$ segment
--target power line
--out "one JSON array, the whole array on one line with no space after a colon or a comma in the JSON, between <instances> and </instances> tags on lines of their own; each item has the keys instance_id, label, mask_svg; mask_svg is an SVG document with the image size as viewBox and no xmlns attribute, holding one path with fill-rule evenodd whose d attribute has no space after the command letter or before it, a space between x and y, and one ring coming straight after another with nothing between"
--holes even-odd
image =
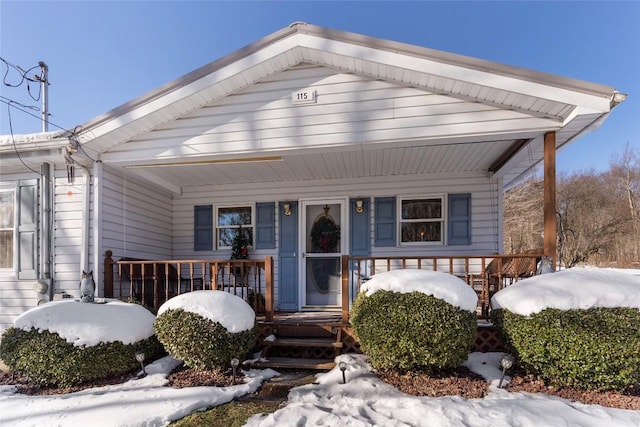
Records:
<instances>
[{"instance_id":1,"label":"power line","mask_svg":"<svg viewBox=\"0 0 640 427\"><path fill-rule=\"evenodd\" d=\"M0 56L0 60L6 65L6 70L3 77L3 85L16 88L22 86L26 81L27 91L30 97L35 101L39 101L42 94L42 87L40 83L49 84L46 80L44 69L40 63L26 70L19 66L11 63ZM9 83L8 78L9 72L13 69L20 77L19 83ZM30 83L38 83L38 88L39 88L37 96L34 96L31 91ZM35 74L33 77L29 77L30 72L39 67L41 71L39 76Z\"/></svg>"},{"instance_id":2,"label":"power line","mask_svg":"<svg viewBox=\"0 0 640 427\"><path fill-rule=\"evenodd\" d=\"M15 148L15 144L13 131L12 127L11 108L13 108L40 120L45 120L38 115L34 114L29 111L22 109L24 108L36 111L40 111L39 107L25 105L9 98L0 95L0 102L6 103L8 113L9 123L12 141L14 141L14 150ZM47 120L47 123L57 128L66 132L71 136L69 137L77 140L77 133L83 128L80 126L76 126L72 131ZM84 154L87 158L93 162L97 162L83 148L82 144L78 143L77 146Z\"/></svg>"}]
</instances>

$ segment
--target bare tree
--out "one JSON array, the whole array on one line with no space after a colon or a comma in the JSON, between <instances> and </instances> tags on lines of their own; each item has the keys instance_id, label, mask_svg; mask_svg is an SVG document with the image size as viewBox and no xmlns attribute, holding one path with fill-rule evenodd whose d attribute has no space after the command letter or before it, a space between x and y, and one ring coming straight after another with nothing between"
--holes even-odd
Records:
<instances>
[{"instance_id":1,"label":"bare tree","mask_svg":"<svg viewBox=\"0 0 640 427\"><path fill-rule=\"evenodd\" d=\"M543 244L542 236L543 228L543 185L542 181L535 179L531 179L521 184L512 188L505 193L504 200L504 246L507 253L520 253L526 250L533 249L542 248Z\"/></svg>"},{"instance_id":2,"label":"bare tree","mask_svg":"<svg viewBox=\"0 0 640 427\"><path fill-rule=\"evenodd\" d=\"M619 260L624 261L629 259L634 260L640 260L640 154L637 149L633 149L627 144L621 157L615 157L610 164L610 169L607 175L612 191L615 191L620 200L619 208L622 217L627 217L628 221L628 228L624 239L619 242L618 255Z\"/></svg>"},{"instance_id":3,"label":"bare tree","mask_svg":"<svg viewBox=\"0 0 640 427\"><path fill-rule=\"evenodd\" d=\"M557 186L557 198L558 256L563 266L570 267L582 262L639 262L640 251L640 154L627 146L622 156L613 160L608 171L602 172L590 171L574 173L568 176L559 174ZM541 179L531 179L507 191L504 198L504 246L507 252L514 253L542 247L543 215L543 183Z\"/></svg>"}]
</instances>

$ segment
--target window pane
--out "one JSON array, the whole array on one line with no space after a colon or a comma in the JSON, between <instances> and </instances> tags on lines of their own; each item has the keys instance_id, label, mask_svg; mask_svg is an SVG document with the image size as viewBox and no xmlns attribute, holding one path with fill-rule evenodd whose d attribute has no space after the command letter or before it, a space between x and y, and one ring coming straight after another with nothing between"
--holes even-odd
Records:
<instances>
[{"instance_id":1,"label":"window pane","mask_svg":"<svg viewBox=\"0 0 640 427\"><path fill-rule=\"evenodd\" d=\"M218 247L230 247L233 245L233 241L235 237L238 233L240 229L238 228L222 228L218 230ZM246 235L248 240L249 246L253 246L253 228L242 228L242 232Z\"/></svg>"},{"instance_id":2,"label":"window pane","mask_svg":"<svg viewBox=\"0 0 640 427\"><path fill-rule=\"evenodd\" d=\"M13 229L14 223L14 193L12 192L2 191L4 192L0 192L0 229Z\"/></svg>"},{"instance_id":3,"label":"window pane","mask_svg":"<svg viewBox=\"0 0 640 427\"><path fill-rule=\"evenodd\" d=\"M231 207L227 208L218 208L218 226L225 227L223 226L246 225L251 225L251 207Z\"/></svg>"},{"instance_id":4,"label":"window pane","mask_svg":"<svg viewBox=\"0 0 640 427\"><path fill-rule=\"evenodd\" d=\"M407 200L402 200L402 219L438 219L442 218L442 206L441 199L429 199Z\"/></svg>"},{"instance_id":5,"label":"window pane","mask_svg":"<svg viewBox=\"0 0 640 427\"><path fill-rule=\"evenodd\" d=\"M13 265L13 230L0 230L0 268L11 268Z\"/></svg>"},{"instance_id":6,"label":"window pane","mask_svg":"<svg viewBox=\"0 0 640 427\"><path fill-rule=\"evenodd\" d=\"M442 227L441 222L413 222L409 223L401 223L402 242L439 242L443 239L441 233Z\"/></svg>"}]
</instances>

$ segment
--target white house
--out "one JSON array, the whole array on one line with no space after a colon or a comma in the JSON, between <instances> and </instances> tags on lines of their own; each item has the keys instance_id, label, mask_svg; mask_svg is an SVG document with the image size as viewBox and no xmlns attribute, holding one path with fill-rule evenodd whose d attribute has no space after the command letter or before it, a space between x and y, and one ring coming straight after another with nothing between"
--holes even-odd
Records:
<instances>
[{"instance_id":1,"label":"white house","mask_svg":"<svg viewBox=\"0 0 640 427\"><path fill-rule=\"evenodd\" d=\"M339 306L345 292L340 287L341 256L389 257L482 256L502 252L502 192L542 165L546 169L545 254L555 256L555 152L598 126L625 96L610 87L420 47L300 23L296 23L79 126L75 134L57 132L0 139L0 327L5 330L16 316L39 303L67 294L77 296L81 271L95 271L98 296L104 295L103 267L105 251L112 251L114 261L124 257L152 260L209 260L230 258L230 242L240 224L252 239L251 258L272 257L274 278L273 306L278 310L324 309Z\"/></svg>"}]
</instances>

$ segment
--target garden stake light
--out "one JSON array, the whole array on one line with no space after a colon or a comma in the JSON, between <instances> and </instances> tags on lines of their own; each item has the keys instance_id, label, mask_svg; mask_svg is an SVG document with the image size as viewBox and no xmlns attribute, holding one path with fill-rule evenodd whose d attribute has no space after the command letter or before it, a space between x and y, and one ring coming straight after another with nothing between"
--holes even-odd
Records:
<instances>
[{"instance_id":1,"label":"garden stake light","mask_svg":"<svg viewBox=\"0 0 640 427\"><path fill-rule=\"evenodd\" d=\"M502 384L505 374L506 370L511 368L513 364L514 360L513 356L507 354L501 359L502 373L498 386L498 388L502 388Z\"/></svg>"},{"instance_id":2,"label":"garden stake light","mask_svg":"<svg viewBox=\"0 0 640 427\"><path fill-rule=\"evenodd\" d=\"M342 372L343 384L346 384L346 377L345 373L346 367L346 363L343 361L339 363L339 368Z\"/></svg>"},{"instance_id":3,"label":"garden stake light","mask_svg":"<svg viewBox=\"0 0 640 427\"><path fill-rule=\"evenodd\" d=\"M142 371L142 375L138 376L140 378L146 377L147 374L143 363L145 359L145 353L141 351L136 351L135 355L135 359L140 363Z\"/></svg>"},{"instance_id":4,"label":"garden stake light","mask_svg":"<svg viewBox=\"0 0 640 427\"><path fill-rule=\"evenodd\" d=\"M232 382L234 386L236 383L236 370L239 364L239 360L237 358L233 358L231 361L232 371L232 372L233 377Z\"/></svg>"}]
</instances>

